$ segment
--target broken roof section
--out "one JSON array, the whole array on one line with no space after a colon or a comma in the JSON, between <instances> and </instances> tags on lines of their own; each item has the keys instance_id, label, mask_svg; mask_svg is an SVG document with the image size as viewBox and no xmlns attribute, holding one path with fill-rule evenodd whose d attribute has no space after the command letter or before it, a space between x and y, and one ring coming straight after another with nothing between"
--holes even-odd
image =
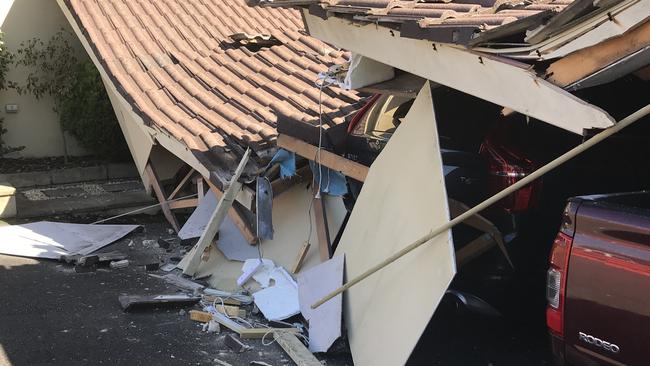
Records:
<instances>
[{"instance_id":1,"label":"broken roof section","mask_svg":"<svg viewBox=\"0 0 650 366\"><path fill-rule=\"evenodd\" d=\"M567 29L572 31L563 42L570 42L582 33L589 31L615 18L617 14L627 11L641 15L640 8L644 6L641 0L456 0L435 0L413 1L387 0L259 0L259 4L264 7L299 7L308 8L310 14L326 19L330 17L340 17L362 23L375 23L398 30L402 38L424 39L436 42L458 44L473 47L480 46L482 51L489 52L489 48L494 48L496 53L535 59L550 51L544 42L562 35ZM626 30L625 23L618 26L621 32ZM578 24L587 25L575 33Z\"/></svg>"},{"instance_id":2,"label":"broken roof section","mask_svg":"<svg viewBox=\"0 0 650 366\"><path fill-rule=\"evenodd\" d=\"M309 6L310 13L326 18L330 16L347 17L356 21L378 23L394 27L401 32L402 37L433 40L439 42L463 44L473 43L484 34L507 25L510 33L523 30L532 25L541 25L571 4L574 0L542 0L510 1L491 0L427 1L373 0L308 0L304 1L288 0L261 0L260 4L273 7L295 5Z\"/></svg>"},{"instance_id":3,"label":"broken roof section","mask_svg":"<svg viewBox=\"0 0 650 366\"><path fill-rule=\"evenodd\" d=\"M345 62L345 54L305 34L300 14L296 10L250 8L241 0L167 0L163 1L87 0L65 0L65 4L91 46L95 55L119 92L148 126L162 131L188 148L209 171L214 172L219 166L231 169L248 146L254 151L257 165L267 162L275 147L277 118L281 115L311 125L318 124L319 100L318 74L327 70L329 65ZM356 93L325 86L322 96L323 123L327 126L338 124L352 111L359 100Z\"/></svg>"}]
</instances>

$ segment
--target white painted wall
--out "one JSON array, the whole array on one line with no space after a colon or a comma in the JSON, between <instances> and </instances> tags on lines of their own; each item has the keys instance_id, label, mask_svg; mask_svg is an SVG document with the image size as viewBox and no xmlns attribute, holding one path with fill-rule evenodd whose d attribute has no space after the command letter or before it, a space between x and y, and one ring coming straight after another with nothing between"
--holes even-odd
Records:
<instances>
[{"instance_id":1,"label":"white painted wall","mask_svg":"<svg viewBox=\"0 0 650 366\"><path fill-rule=\"evenodd\" d=\"M0 117L4 117L4 127L9 131L2 137L9 146L26 146L21 152L15 153L13 157L31 157L60 156L64 154L64 147L62 135L59 127L58 116L53 110L53 101L50 96L37 100L31 95L18 95L14 90L1 90L0 95ZM55 0L0 0L0 28L5 34L5 46L9 49L17 49L21 42L36 37L46 40L62 28L70 30L70 26L60 9ZM75 156L83 155L86 153L76 142L72 136L67 135L68 154ZM24 80L27 74L25 70L19 69L12 69L8 75L8 80ZM5 108L6 104L19 104L19 113L6 113ZM85 57L80 44L77 44L81 55Z\"/></svg>"}]
</instances>

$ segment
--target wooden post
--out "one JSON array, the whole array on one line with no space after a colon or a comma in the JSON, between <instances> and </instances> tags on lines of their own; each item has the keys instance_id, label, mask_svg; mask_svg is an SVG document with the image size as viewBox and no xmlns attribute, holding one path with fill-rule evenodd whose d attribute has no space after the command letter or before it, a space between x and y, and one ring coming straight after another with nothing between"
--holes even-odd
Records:
<instances>
[{"instance_id":1,"label":"wooden post","mask_svg":"<svg viewBox=\"0 0 650 366\"><path fill-rule=\"evenodd\" d=\"M145 170L150 180L155 194L159 202L164 215L174 230L177 232L180 230L180 227L177 220L172 211L167 200L157 175L153 169L150 162L146 164Z\"/></svg>"},{"instance_id":2,"label":"wooden post","mask_svg":"<svg viewBox=\"0 0 650 366\"><path fill-rule=\"evenodd\" d=\"M328 226L326 213L324 204L321 198L314 198L314 202L313 206L314 210L314 216L317 236L318 240L320 257L322 262L329 260L331 256L331 245ZM315 191L319 188L315 187Z\"/></svg>"}]
</instances>

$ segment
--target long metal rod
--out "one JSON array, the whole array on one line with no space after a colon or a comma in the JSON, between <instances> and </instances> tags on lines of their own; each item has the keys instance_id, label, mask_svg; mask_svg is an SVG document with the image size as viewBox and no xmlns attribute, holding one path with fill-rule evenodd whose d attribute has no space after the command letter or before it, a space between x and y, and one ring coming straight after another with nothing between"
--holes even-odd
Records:
<instances>
[{"instance_id":1,"label":"long metal rod","mask_svg":"<svg viewBox=\"0 0 650 366\"><path fill-rule=\"evenodd\" d=\"M405 247L371 268L359 275L313 304L310 308L314 309L350 288L380 270L442 233L492 205L519 189L529 184L540 177L609 137L626 127L644 117L650 113L650 105L647 105L619 122L615 125L597 134L593 137L550 162L516 183L508 187L469 210Z\"/></svg>"}]
</instances>

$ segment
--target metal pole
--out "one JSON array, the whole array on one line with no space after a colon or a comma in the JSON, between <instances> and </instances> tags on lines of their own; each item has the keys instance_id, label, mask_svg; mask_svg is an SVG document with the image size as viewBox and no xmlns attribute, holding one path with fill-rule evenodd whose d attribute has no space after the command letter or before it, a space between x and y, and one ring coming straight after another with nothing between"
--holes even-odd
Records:
<instances>
[{"instance_id":1,"label":"metal pole","mask_svg":"<svg viewBox=\"0 0 650 366\"><path fill-rule=\"evenodd\" d=\"M452 220L441 226L390 256L378 264L367 270L313 304L310 308L314 309L350 288L408 253L424 244L433 238L485 209L519 189L529 184L540 177L578 155L647 115L650 114L650 105L648 105L635 112L611 127L597 134L593 137L550 162L516 183L508 187Z\"/></svg>"}]
</instances>

